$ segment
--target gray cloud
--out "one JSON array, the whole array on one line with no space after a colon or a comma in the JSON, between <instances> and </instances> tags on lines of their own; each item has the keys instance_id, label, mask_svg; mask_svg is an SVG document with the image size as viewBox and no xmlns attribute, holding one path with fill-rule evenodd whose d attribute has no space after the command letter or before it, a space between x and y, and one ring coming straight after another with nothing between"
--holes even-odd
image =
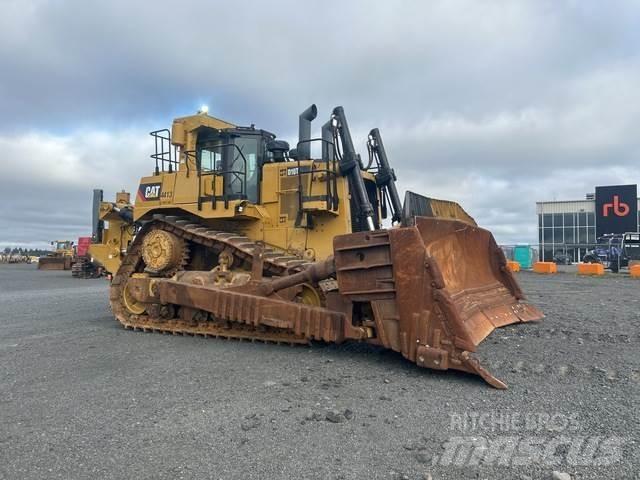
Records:
<instances>
[{"instance_id":1,"label":"gray cloud","mask_svg":"<svg viewBox=\"0 0 640 480\"><path fill-rule=\"evenodd\" d=\"M0 108L0 147L5 158L0 176L0 243L49 241L50 237L81 235L88 227L90 189L102 185L107 192L124 187L131 189L150 167L148 130L168 125L173 117L192 112L200 103L208 103L213 114L241 124L255 123L286 138L294 138L297 113L314 101L325 118L336 103L344 105L361 149L369 127L380 127L403 188L460 201L481 223L493 229L500 241L535 241L535 200L550 198L580 198L596 184L608 182L637 182L634 168L640 145L635 129L640 119L640 62L638 55L640 8L635 2L474 1L394 2L254 2L239 7L231 2L190 1L179 5L168 2L64 2L8 0L0 20Z\"/></svg>"}]
</instances>

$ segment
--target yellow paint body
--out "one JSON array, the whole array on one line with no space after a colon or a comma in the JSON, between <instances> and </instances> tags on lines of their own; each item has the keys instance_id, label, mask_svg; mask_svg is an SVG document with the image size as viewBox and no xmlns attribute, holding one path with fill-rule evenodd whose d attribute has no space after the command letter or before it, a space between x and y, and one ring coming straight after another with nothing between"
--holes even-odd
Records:
<instances>
[{"instance_id":1,"label":"yellow paint body","mask_svg":"<svg viewBox=\"0 0 640 480\"><path fill-rule=\"evenodd\" d=\"M104 202L100 203L99 219L107 223L107 227L102 231L102 241L99 243L92 243L89 248L89 253L93 260L102 265L106 271L113 274L117 271L129 245L133 238L134 230L134 226L130 223L122 219L115 209L131 207L129 194L125 192L120 192L116 194L116 203Z\"/></svg>"},{"instance_id":2,"label":"yellow paint body","mask_svg":"<svg viewBox=\"0 0 640 480\"><path fill-rule=\"evenodd\" d=\"M68 240L57 240L50 243L55 246L55 250L49 254L43 257L40 257L38 261L38 269L43 270L69 270L71 267L72 259L74 256L74 251L73 242Z\"/></svg>"},{"instance_id":3,"label":"yellow paint body","mask_svg":"<svg viewBox=\"0 0 640 480\"><path fill-rule=\"evenodd\" d=\"M161 171L157 174L142 178L135 202L134 221L149 219L155 213L183 215L188 214L212 229L235 232L291 253L304 256L308 259L321 260L333 253L332 241L335 236L352 232L348 179L336 174L335 182L338 204L336 210L326 202L327 182L331 182L338 163L310 160L264 163L259 188L259 204L245 200L214 201L211 197L220 196L223 191L223 176L212 171L199 171L195 154L185 154L196 150L198 133L204 128L222 130L237 128L231 124L203 114L180 118L174 121L172 129L172 144L180 149L180 161L176 172ZM296 220L300 207L300 191L304 197L302 208L305 218L311 218L313 227L296 226ZM144 189L160 185L158 198L153 199L145 198ZM374 174L361 172L365 181L375 182ZM297 175L297 171L308 172Z\"/></svg>"}]
</instances>

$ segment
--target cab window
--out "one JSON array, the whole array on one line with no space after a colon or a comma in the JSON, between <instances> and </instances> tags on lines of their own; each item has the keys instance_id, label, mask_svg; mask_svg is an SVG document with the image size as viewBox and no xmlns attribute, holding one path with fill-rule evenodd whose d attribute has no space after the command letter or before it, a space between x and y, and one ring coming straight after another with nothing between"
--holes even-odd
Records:
<instances>
[{"instance_id":1,"label":"cab window","mask_svg":"<svg viewBox=\"0 0 640 480\"><path fill-rule=\"evenodd\" d=\"M258 186L259 181L258 162L258 146L260 137L254 136L248 136L244 137L236 137L233 142L237 148L233 148L231 152L232 158L227 170L231 170L226 186L228 194L236 195L244 193L249 201L253 203L258 203ZM243 183L246 179L246 191L243 191Z\"/></svg>"},{"instance_id":2,"label":"cab window","mask_svg":"<svg viewBox=\"0 0 640 480\"><path fill-rule=\"evenodd\" d=\"M200 169L205 172L217 170L222 170L222 154L221 149L215 145L221 145L220 140L209 146L205 147L200 150Z\"/></svg>"},{"instance_id":3,"label":"cab window","mask_svg":"<svg viewBox=\"0 0 640 480\"><path fill-rule=\"evenodd\" d=\"M216 172L223 175L224 189L223 194L230 199L236 199L241 198L246 199L253 203L259 203L260 166L264 153L264 142L262 134L252 134L241 132L226 132L222 135L210 135L204 136L197 146L198 164L201 173Z\"/></svg>"}]
</instances>

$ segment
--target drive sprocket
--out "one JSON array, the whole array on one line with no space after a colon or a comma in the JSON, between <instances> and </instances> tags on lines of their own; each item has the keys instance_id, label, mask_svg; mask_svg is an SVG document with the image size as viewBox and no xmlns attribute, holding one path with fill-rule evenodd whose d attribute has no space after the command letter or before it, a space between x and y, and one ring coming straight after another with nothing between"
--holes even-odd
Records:
<instances>
[{"instance_id":1,"label":"drive sprocket","mask_svg":"<svg viewBox=\"0 0 640 480\"><path fill-rule=\"evenodd\" d=\"M145 271L152 274L161 274L168 277L176 273L183 265L188 257L188 249L184 240L173 233L160 229L154 229L147 233L143 239L142 252L142 257L146 266Z\"/></svg>"}]
</instances>

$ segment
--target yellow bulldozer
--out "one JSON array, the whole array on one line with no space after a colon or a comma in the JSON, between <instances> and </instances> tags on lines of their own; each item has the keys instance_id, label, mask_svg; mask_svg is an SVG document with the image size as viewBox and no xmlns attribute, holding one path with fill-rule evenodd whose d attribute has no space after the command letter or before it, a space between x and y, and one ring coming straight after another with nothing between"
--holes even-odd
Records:
<instances>
[{"instance_id":1,"label":"yellow bulldozer","mask_svg":"<svg viewBox=\"0 0 640 480\"><path fill-rule=\"evenodd\" d=\"M74 242L67 240L57 240L51 242L51 246L55 249L53 251L45 256L40 257L38 260L38 269L43 270L71 270L72 265L75 253L74 248Z\"/></svg>"},{"instance_id":2,"label":"yellow bulldozer","mask_svg":"<svg viewBox=\"0 0 640 480\"><path fill-rule=\"evenodd\" d=\"M136 227L133 221L133 207L130 201L130 193L123 191L116 193L115 202L104 201L102 189L94 189L93 194L92 225L91 245L88 250L88 258L91 264L90 269L112 275L118 270L135 233Z\"/></svg>"},{"instance_id":3,"label":"yellow bulldozer","mask_svg":"<svg viewBox=\"0 0 640 480\"><path fill-rule=\"evenodd\" d=\"M372 129L367 140L367 162L356 152L343 107L334 107L318 138L311 137L311 125L318 113L314 104L299 115L299 138L295 149L266 130L235 125L203 113L175 119L172 128L151 132L155 145L153 173L140 181L130 222L137 230L112 279L110 298L113 313L126 329L291 343L360 341L382 346L398 352L418 366L441 370L454 369L476 374L498 389L506 385L487 371L471 353L496 327L543 318L540 311L528 304L491 233L481 228L458 204L407 192L402 205L379 130ZM312 149L322 153L312 159Z\"/></svg>"}]
</instances>

